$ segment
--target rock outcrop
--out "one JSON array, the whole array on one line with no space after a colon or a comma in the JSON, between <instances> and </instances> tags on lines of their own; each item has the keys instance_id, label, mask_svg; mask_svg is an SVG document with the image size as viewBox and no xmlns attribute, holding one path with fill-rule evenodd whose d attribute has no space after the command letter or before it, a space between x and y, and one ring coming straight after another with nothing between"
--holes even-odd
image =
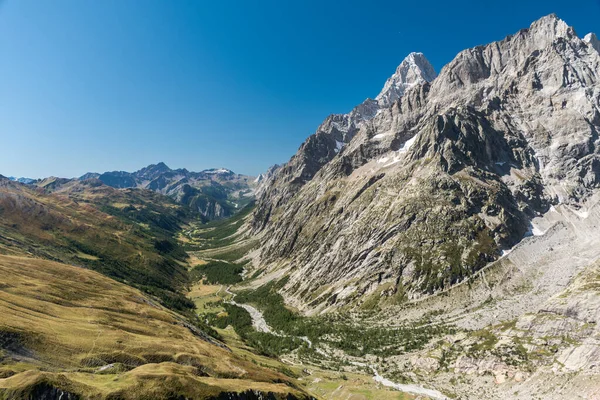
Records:
<instances>
[{"instance_id":1,"label":"rock outcrop","mask_svg":"<svg viewBox=\"0 0 600 400\"><path fill-rule=\"evenodd\" d=\"M288 301L308 313L356 301L385 284L392 284L391 293L408 299L439 291L466 279L531 233L530 219L561 203L577 208L600 187L600 57L592 34L583 40L563 21L551 14L501 41L463 51L436 76L413 54L406 59L384 88L394 95L381 95L358 106L350 114L330 116L300 150L266 182L254 214L253 233L264 235L259 263L276 268L287 268L290 278L283 292Z\"/></svg>"},{"instance_id":2,"label":"rock outcrop","mask_svg":"<svg viewBox=\"0 0 600 400\"><path fill-rule=\"evenodd\" d=\"M436 74L432 66L422 53L411 53L404 59L395 72L386 82L382 90L375 100L368 98L347 114L333 114L327 117L315 133L308 138L289 162L282 166L277 168L277 173L267 173L267 178L263 183L257 197L262 199L258 204L255 221L255 227L262 229L269 218L270 212L273 207L278 207L286 202L307 182L313 178L319 170L337 156L352 140L361 127L371 120L382 110L388 107L409 89L435 79Z\"/></svg>"}]
</instances>

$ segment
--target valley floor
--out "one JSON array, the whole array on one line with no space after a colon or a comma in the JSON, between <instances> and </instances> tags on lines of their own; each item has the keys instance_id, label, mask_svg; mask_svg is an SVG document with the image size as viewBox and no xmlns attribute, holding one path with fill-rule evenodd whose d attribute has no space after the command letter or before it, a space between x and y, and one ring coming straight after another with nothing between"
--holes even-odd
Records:
<instances>
[{"instance_id":1,"label":"valley floor","mask_svg":"<svg viewBox=\"0 0 600 400\"><path fill-rule=\"evenodd\" d=\"M190 294L198 308L198 312L223 335L249 351L268 355L297 375L309 392L325 399L334 398L378 399L387 396L476 399L499 399L514 398L533 399L594 398L600 394L600 335L598 330L600 302L599 284L600 272L600 239L596 233L600 222L600 209L592 200L582 212L560 205L533 222L533 235L525 239L500 260L491 264L470 280L445 292L399 305L370 310L344 309L321 316L306 317L287 307L277 291L285 279L281 271L256 268L244 256L254 246L245 236L230 230L230 236L214 239L225 226L187 232L196 247L191 253L207 272L206 266L217 261L242 266L244 277L204 275L205 284L199 283ZM230 313L246 313L246 326L227 318Z\"/></svg>"},{"instance_id":2,"label":"valley floor","mask_svg":"<svg viewBox=\"0 0 600 400\"><path fill-rule=\"evenodd\" d=\"M276 398L319 399L510 399L585 399L600 398L600 239L596 233L600 224L600 208L594 199L578 211L561 204L533 222L532 235L467 281L435 295L394 304L381 293L375 302L357 303L320 315L306 316L290 306L279 292L286 283L285 270L253 264L252 254L258 239L245 234L250 208L228 220L187 226L180 234L180 241L189 255L189 273L195 283L186 290L199 319L191 319L161 305L158 298L87 269L29 257L0 255L0 399L48 397L53 398L167 398L176 394L191 399L243 396L249 390Z\"/></svg>"},{"instance_id":3,"label":"valley floor","mask_svg":"<svg viewBox=\"0 0 600 400\"><path fill-rule=\"evenodd\" d=\"M284 356L277 358L259 354L242 340L231 325L217 330L229 348L243 357L251 360L256 363L285 371L290 375L296 377L307 392L324 399L384 399L393 399L397 400L414 398L409 390L404 393L386 388L386 384L376 381L373 376L361 373L350 373L325 369L290 358ZM216 304L221 303L233 303L233 294L223 285L207 285L199 283L190 291L190 297L197 305L201 315L206 312L224 313L225 311ZM242 305L243 308L252 310L250 314L253 318L252 322L257 331L269 332L273 335L274 330L266 323L260 311L250 305Z\"/></svg>"}]
</instances>

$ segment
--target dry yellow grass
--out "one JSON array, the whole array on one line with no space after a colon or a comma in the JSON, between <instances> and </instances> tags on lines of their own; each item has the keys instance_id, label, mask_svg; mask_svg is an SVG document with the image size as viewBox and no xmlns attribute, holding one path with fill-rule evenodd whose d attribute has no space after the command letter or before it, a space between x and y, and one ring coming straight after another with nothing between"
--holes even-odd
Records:
<instances>
[{"instance_id":1,"label":"dry yellow grass","mask_svg":"<svg viewBox=\"0 0 600 400\"><path fill-rule=\"evenodd\" d=\"M157 251L156 240L164 239L158 228L148 225L153 219L147 216L154 210L165 211L166 217L175 227L178 221L174 214L168 214L166 205L170 200L145 191L126 192L103 186L91 186L76 182L77 191L48 193L31 186L21 185L0 178L0 253L56 260L69 264L83 265L134 286L159 288L175 293L187 283L187 264L175 266L176 260L184 261L182 254L171 255ZM145 213L137 213L135 219L127 220L123 211L110 206L113 202L135 204L137 208L152 210ZM145 229L141 229L136 218L140 219L147 223ZM120 216L116 217L103 211L110 210ZM165 268L165 263L172 265L176 268ZM87 203L91 198L97 203ZM47 184L52 184L53 180L48 180Z\"/></svg>"},{"instance_id":2,"label":"dry yellow grass","mask_svg":"<svg viewBox=\"0 0 600 400\"><path fill-rule=\"evenodd\" d=\"M0 380L0 393L12 393L45 380L66 390L101 398L117 392L126 399L129 393L139 393L141 387L155 398L161 398L163 391L175 390L198 399L222 391L239 391L250 389L280 393L300 393L286 385L296 385L293 381L279 373L256 365L227 350L201 339L184 325L184 320L176 314L156 304L137 290L89 270L44 260L0 255L0 344L4 344L5 360L0 367L0 376L10 376ZM108 364L116 364L99 374L99 369ZM118 365L120 370L111 372Z\"/></svg>"},{"instance_id":3,"label":"dry yellow grass","mask_svg":"<svg viewBox=\"0 0 600 400\"><path fill-rule=\"evenodd\" d=\"M111 206L119 209L123 209L131 206L132 205L128 203L124 203L116 202L114 203L112 203Z\"/></svg>"},{"instance_id":4,"label":"dry yellow grass","mask_svg":"<svg viewBox=\"0 0 600 400\"><path fill-rule=\"evenodd\" d=\"M81 252L77 252L76 254L75 252L76 257L80 258L80 259L96 261L100 259L99 257Z\"/></svg>"},{"instance_id":5,"label":"dry yellow grass","mask_svg":"<svg viewBox=\"0 0 600 400\"><path fill-rule=\"evenodd\" d=\"M378 384L369 376L365 375L348 373L343 375L329 371L323 371L315 370L311 375L304 378L306 388L312 393L324 399L333 400L408 400L416 398L409 394L389 389Z\"/></svg>"},{"instance_id":6,"label":"dry yellow grass","mask_svg":"<svg viewBox=\"0 0 600 400\"><path fill-rule=\"evenodd\" d=\"M199 297L211 296L216 294L222 290L224 290L222 285L208 285L200 282L194 285L193 285L189 293L188 292L188 297L192 300Z\"/></svg>"},{"instance_id":7,"label":"dry yellow grass","mask_svg":"<svg viewBox=\"0 0 600 400\"><path fill-rule=\"evenodd\" d=\"M204 265L208 263L207 261L199 257L193 253L189 253L189 257L188 261L189 263L192 268L196 266Z\"/></svg>"}]
</instances>

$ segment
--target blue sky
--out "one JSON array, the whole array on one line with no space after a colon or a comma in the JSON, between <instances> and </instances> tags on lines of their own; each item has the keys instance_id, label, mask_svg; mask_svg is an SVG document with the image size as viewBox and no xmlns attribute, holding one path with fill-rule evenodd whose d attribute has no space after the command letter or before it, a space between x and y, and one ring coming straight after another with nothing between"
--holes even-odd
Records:
<instances>
[{"instance_id":1,"label":"blue sky","mask_svg":"<svg viewBox=\"0 0 600 400\"><path fill-rule=\"evenodd\" d=\"M286 161L329 113L347 112L367 97L374 97L402 59L411 51L423 51L438 71L462 49L500 39L530 25L533 20L554 11L582 36L590 31L600 32L600 1L423 1L241 0L217 1L161 0L0 0L0 174L34 177L55 176L73 177L89 171L133 170L162 160L170 166L199 170L212 167L226 167L240 173L258 174L272 164Z\"/></svg>"}]
</instances>

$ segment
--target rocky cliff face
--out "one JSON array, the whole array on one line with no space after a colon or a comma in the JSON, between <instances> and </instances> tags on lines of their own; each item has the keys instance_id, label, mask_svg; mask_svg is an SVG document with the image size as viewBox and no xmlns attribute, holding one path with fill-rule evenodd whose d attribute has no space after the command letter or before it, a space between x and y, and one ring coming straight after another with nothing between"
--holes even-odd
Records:
<instances>
[{"instance_id":1,"label":"rocky cliff face","mask_svg":"<svg viewBox=\"0 0 600 400\"><path fill-rule=\"evenodd\" d=\"M463 51L436 76L421 55L409 55L375 100L367 100L349 114L330 116L302 146L296 155L264 184L253 221L253 232L265 234L259 262L278 268L287 268L290 278L283 291L288 300L308 313L357 300L384 284L391 285L390 294L409 299L446 288L470 276L531 233L530 219L561 203L578 208L600 187L600 162L598 134L600 127L600 55L593 34L581 40L572 28L552 14L501 41Z\"/></svg>"},{"instance_id":2,"label":"rocky cliff face","mask_svg":"<svg viewBox=\"0 0 600 400\"><path fill-rule=\"evenodd\" d=\"M433 80L436 76L434 69L422 53L412 53L404 59L395 72L386 82L381 92L375 100L368 98L347 114L333 114L326 118L317 131L306 140L288 163L278 168L277 173L268 173L259 193L263 200L258 202L258 209L256 213L255 226L261 230L269 217L272 208L280 206L296 193L304 184L312 179L321 168L337 156L352 140L361 127L371 120L383 109L390 106L395 100L399 98L410 88Z\"/></svg>"},{"instance_id":3,"label":"rocky cliff face","mask_svg":"<svg viewBox=\"0 0 600 400\"><path fill-rule=\"evenodd\" d=\"M252 177L236 174L228 169L211 169L198 172L192 172L185 169L172 169L162 162L141 169L132 173L121 171L106 172L102 174L89 173L79 178L83 180L97 178L105 184L117 188L131 188L135 187L149 189L169 196L199 212L208 219L218 219L230 216L243 207L254 198L254 189L257 184Z\"/></svg>"},{"instance_id":4,"label":"rocky cliff face","mask_svg":"<svg viewBox=\"0 0 600 400\"><path fill-rule=\"evenodd\" d=\"M585 36L583 40L590 45L599 52L600 52L600 41L597 37L595 33L589 33L589 34Z\"/></svg>"},{"instance_id":5,"label":"rocky cliff face","mask_svg":"<svg viewBox=\"0 0 600 400\"><path fill-rule=\"evenodd\" d=\"M422 53L411 53L398 67L394 74L387 80L381 92L376 98L377 103L380 108L387 108L404 95L406 91L418 84L423 84L427 82L431 82L435 79L437 75L433 67Z\"/></svg>"}]
</instances>

